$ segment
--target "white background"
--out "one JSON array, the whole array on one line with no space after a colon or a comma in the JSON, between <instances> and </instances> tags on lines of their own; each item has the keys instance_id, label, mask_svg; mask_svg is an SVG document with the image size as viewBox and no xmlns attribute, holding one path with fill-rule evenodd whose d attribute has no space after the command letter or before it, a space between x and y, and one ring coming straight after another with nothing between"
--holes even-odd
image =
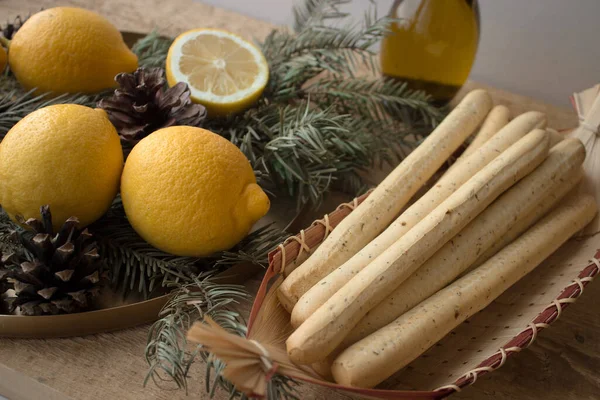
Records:
<instances>
[{"instance_id":1,"label":"white background","mask_svg":"<svg viewBox=\"0 0 600 400\"><path fill-rule=\"evenodd\" d=\"M568 106L568 98L572 92L590 87L600 82L600 0L479 0L481 13L482 31L478 55L470 79L556 104ZM287 24L291 22L291 8L294 0L196 0L232 10L277 24ZM359 19L370 2L366 0L354 0L347 9ZM380 15L386 15L391 6L392 0L375 0Z\"/></svg>"}]
</instances>

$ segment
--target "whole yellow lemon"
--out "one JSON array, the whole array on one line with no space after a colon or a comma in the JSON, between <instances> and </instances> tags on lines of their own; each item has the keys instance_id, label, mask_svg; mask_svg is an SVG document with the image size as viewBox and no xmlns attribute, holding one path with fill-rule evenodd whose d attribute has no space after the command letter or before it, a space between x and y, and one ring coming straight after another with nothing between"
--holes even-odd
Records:
<instances>
[{"instance_id":1,"label":"whole yellow lemon","mask_svg":"<svg viewBox=\"0 0 600 400\"><path fill-rule=\"evenodd\" d=\"M147 242L168 253L184 256L206 256L217 251L229 249L247 235L252 225L267 213L270 204L267 196L258 185L249 161L237 147L222 137L204 129L185 126L176 126L159 130L141 140L133 149L126 161L121 181L121 195L126 214L132 226Z\"/></svg>"},{"instance_id":2,"label":"whole yellow lemon","mask_svg":"<svg viewBox=\"0 0 600 400\"><path fill-rule=\"evenodd\" d=\"M37 88L36 93L52 92L57 93L92 93L116 86L114 78L119 72L133 72L137 67L137 57L125 44L119 31L107 20L94 12L79 8L69 7L57 7L42 11L30 17L16 33L10 43L9 56L9 64L18 81L27 90Z\"/></svg>"},{"instance_id":3,"label":"whole yellow lemon","mask_svg":"<svg viewBox=\"0 0 600 400\"><path fill-rule=\"evenodd\" d=\"M2 73L6 67L7 63L7 57L8 57L5 49L3 48L5 47L0 46L0 73Z\"/></svg>"},{"instance_id":4,"label":"whole yellow lemon","mask_svg":"<svg viewBox=\"0 0 600 400\"><path fill-rule=\"evenodd\" d=\"M45 107L30 114L17 123L7 134L0 144L0 204L14 220L16 213L26 218L39 218L39 207L46 204L50 205L55 229L59 228L71 216L77 216L83 227L100 218L110 206L119 188L119 181L123 166L123 156L119 136L103 110L72 104L63 104Z\"/></svg>"}]
</instances>

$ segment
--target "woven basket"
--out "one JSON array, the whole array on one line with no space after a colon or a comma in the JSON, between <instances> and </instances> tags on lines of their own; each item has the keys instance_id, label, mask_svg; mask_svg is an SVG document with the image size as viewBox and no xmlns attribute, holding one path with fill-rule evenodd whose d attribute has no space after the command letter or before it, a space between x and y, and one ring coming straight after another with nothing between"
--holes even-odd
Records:
<instances>
[{"instance_id":1,"label":"woven basket","mask_svg":"<svg viewBox=\"0 0 600 400\"><path fill-rule=\"evenodd\" d=\"M339 390L360 394L367 397L387 399L440 399L476 382L478 376L491 372L500 367L513 355L528 347L536 338L540 331L549 327L571 303L575 302L599 271L600 241L593 237L586 240L571 239L541 265L479 313L466 321L424 354L374 389L347 387L320 379L288 374L295 378ZM315 222L308 228L289 238L268 256L270 264L255 299L249 319L247 339L255 339L255 332L260 331L260 340L280 343L284 352L285 346L281 339L282 334L287 337L293 329L289 323L289 315L278 302L275 291L282 281L281 271L293 268L303 262L341 220L366 198L367 194L349 203L341 204L334 212ZM271 340L264 335L270 332L272 336Z\"/></svg>"},{"instance_id":2,"label":"woven basket","mask_svg":"<svg viewBox=\"0 0 600 400\"><path fill-rule=\"evenodd\" d=\"M372 398L389 399L440 399L475 383L479 376L489 373L505 364L508 359L533 343L540 331L548 328L583 292L586 287L600 271L600 240L595 233L600 231L600 220L598 216L584 229L583 234L570 239L529 274L507 290L487 307L460 325L418 358L373 389L343 386L324 379L314 368L292 364L287 354L285 341L293 331L288 313L279 302L276 292L286 276L312 253L337 225L368 197L368 193L348 203L341 204L335 211L312 223L310 227L289 238L269 254L269 266L257 294L250 314L246 339L229 333L210 320L205 323L196 323L188 333L190 339L203 345L227 365L221 373L241 390L250 395L266 395L266 382L276 373L323 386ZM600 133L600 85L575 95L573 99L582 123L571 135L581 139L589 152L583 166L584 178L576 193L592 193L600 200L600 146L596 146Z\"/></svg>"}]
</instances>

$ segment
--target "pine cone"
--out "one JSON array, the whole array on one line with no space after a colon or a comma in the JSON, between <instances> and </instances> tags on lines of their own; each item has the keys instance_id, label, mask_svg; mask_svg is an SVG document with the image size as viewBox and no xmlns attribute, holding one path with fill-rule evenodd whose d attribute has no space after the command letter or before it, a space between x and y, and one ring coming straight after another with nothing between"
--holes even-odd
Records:
<instances>
[{"instance_id":1,"label":"pine cone","mask_svg":"<svg viewBox=\"0 0 600 400\"><path fill-rule=\"evenodd\" d=\"M177 125L200 126L206 116L206 110L202 105L191 103L189 86L181 82L172 87L165 90L164 71L160 68L138 68L133 74L121 73L114 78L121 88L116 89L112 97L100 100L98 106L106 111L110 119L122 138L126 141L136 143L144 137L161 128Z\"/></svg>"},{"instance_id":2,"label":"pine cone","mask_svg":"<svg viewBox=\"0 0 600 400\"><path fill-rule=\"evenodd\" d=\"M74 216L68 219L57 234L53 233L51 214L48 206L42 206L41 211L41 220L31 219L18 221L30 227L32 231L19 232L18 236L24 248L21 254L17 253L3 254L0 260L0 285L3 292L13 288L14 294L9 291L5 299L9 312L13 312L18 308L22 315L35 315L69 313L85 311L90 308L92 298L98 294L100 284L103 279L102 264L96 243L88 230L78 231L77 226L79 222Z\"/></svg>"},{"instance_id":3,"label":"pine cone","mask_svg":"<svg viewBox=\"0 0 600 400\"><path fill-rule=\"evenodd\" d=\"M12 23L8 22L1 30L3 36L11 41L14 35L32 15L30 14L24 18L18 16L14 19ZM42 8L40 11L44 10Z\"/></svg>"}]
</instances>

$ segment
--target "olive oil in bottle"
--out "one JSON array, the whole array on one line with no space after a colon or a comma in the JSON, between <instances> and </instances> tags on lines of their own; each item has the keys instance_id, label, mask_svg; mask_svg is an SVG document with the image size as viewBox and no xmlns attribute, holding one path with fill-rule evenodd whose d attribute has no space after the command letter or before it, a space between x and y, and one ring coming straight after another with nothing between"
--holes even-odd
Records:
<instances>
[{"instance_id":1,"label":"olive oil in bottle","mask_svg":"<svg viewBox=\"0 0 600 400\"><path fill-rule=\"evenodd\" d=\"M380 53L382 74L408 82L411 88L423 90L432 95L436 102L442 104L450 101L467 79L475 58L479 37L479 16L477 0L395 0L389 16L398 19L390 26L390 33L382 40Z\"/></svg>"}]
</instances>

